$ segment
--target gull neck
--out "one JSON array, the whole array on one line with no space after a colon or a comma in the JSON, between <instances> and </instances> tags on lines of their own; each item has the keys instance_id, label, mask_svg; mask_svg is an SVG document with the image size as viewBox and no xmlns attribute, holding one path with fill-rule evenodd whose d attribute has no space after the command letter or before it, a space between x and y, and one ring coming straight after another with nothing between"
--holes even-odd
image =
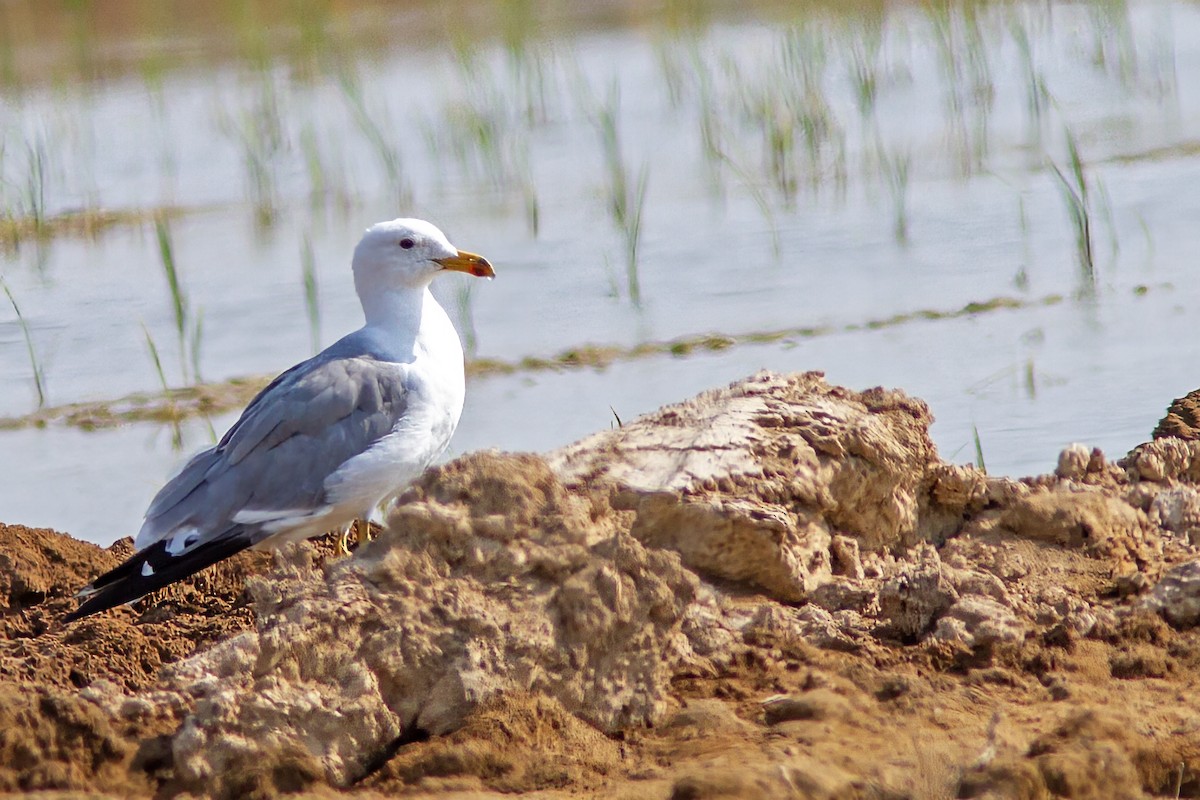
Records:
<instances>
[{"instance_id":1,"label":"gull neck","mask_svg":"<svg viewBox=\"0 0 1200 800\"><path fill-rule=\"evenodd\" d=\"M379 328L410 330L415 331L419 329L424 315L426 303L436 303L427 284L417 286L393 286L385 288L359 286L359 295L367 326Z\"/></svg>"}]
</instances>

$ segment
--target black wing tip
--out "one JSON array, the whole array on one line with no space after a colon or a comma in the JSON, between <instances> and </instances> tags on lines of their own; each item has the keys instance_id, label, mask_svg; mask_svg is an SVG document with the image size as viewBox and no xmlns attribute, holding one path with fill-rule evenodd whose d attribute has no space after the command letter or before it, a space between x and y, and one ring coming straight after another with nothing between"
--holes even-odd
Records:
<instances>
[{"instance_id":1,"label":"black wing tip","mask_svg":"<svg viewBox=\"0 0 1200 800\"><path fill-rule=\"evenodd\" d=\"M98 577L77 593L76 597L82 601L79 607L62 618L65 623L71 623L122 604L131 602L160 587L155 585L154 574L144 575L145 565L156 557L160 558L167 556L165 546L159 543L136 553L115 568Z\"/></svg>"},{"instance_id":2,"label":"black wing tip","mask_svg":"<svg viewBox=\"0 0 1200 800\"><path fill-rule=\"evenodd\" d=\"M159 542L136 553L117 567L99 577L81 591L79 595L83 600L80 606L63 618L64 623L70 623L124 604L132 602L152 592L182 580L249 547L253 541L245 530L239 527L225 536L176 555L169 554L165 542Z\"/></svg>"},{"instance_id":3,"label":"black wing tip","mask_svg":"<svg viewBox=\"0 0 1200 800\"><path fill-rule=\"evenodd\" d=\"M101 598L93 597L85 601L75 610L64 616L63 620L64 624L68 624L100 612L113 606L99 607L96 601Z\"/></svg>"}]
</instances>

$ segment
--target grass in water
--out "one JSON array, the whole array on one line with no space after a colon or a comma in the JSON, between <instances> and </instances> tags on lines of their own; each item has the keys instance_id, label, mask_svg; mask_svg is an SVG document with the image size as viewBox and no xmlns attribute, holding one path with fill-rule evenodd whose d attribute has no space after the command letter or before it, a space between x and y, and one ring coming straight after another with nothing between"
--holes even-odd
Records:
<instances>
[{"instance_id":1,"label":"grass in water","mask_svg":"<svg viewBox=\"0 0 1200 800\"><path fill-rule=\"evenodd\" d=\"M744 186L767 224L771 238L772 252L774 258L777 262L782 256L781 244L778 226L775 215L770 202L766 194L750 174L725 153L719 150L715 152L720 161L729 168Z\"/></svg>"},{"instance_id":2,"label":"grass in water","mask_svg":"<svg viewBox=\"0 0 1200 800\"><path fill-rule=\"evenodd\" d=\"M193 323L187 298L179 278L169 227L165 219L157 218L155 224L155 228L161 262L168 284L171 297L173 314L178 341L183 382L189 384L200 381L199 366L200 345L202 336L202 315L198 315Z\"/></svg>"},{"instance_id":3,"label":"grass in water","mask_svg":"<svg viewBox=\"0 0 1200 800\"><path fill-rule=\"evenodd\" d=\"M387 178L388 185L394 189L399 203L404 206L410 199L410 192L403 179L402 159L399 149L385 132L393 128L391 121L384 118L382 123L372 115L368 108L361 80L352 67L342 64L337 73L338 83L343 99L350 111L356 126L374 152Z\"/></svg>"},{"instance_id":4,"label":"grass in water","mask_svg":"<svg viewBox=\"0 0 1200 800\"><path fill-rule=\"evenodd\" d=\"M976 467L986 474L987 471L982 448L981 440L977 426L973 424L972 429L975 452L976 457L975 462Z\"/></svg>"},{"instance_id":5,"label":"grass in water","mask_svg":"<svg viewBox=\"0 0 1200 800\"><path fill-rule=\"evenodd\" d=\"M911 156L907 151L889 155L880 146L880 168L884 175L893 204L893 233L896 241L902 244L907 243L909 238L908 217L908 191Z\"/></svg>"},{"instance_id":6,"label":"grass in water","mask_svg":"<svg viewBox=\"0 0 1200 800\"><path fill-rule=\"evenodd\" d=\"M25 190L28 215L33 220L35 231L40 233L44 227L46 216L45 187L46 172L45 165L46 157L44 142L39 138L36 142L28 145L28 172Z\"/></svg>"},{"instance_id":7,"label":"grass in water","mask_svg":"<svg viewBox=\"0 0 1200 800\"><path fill-rule=\"evenodd\" d=\"M642 165L635 188L631 189L627 165L622 151L619 127L619 85L614 82L605 102L597 104L590 116L599 135L605 168L608 178L606 188L610 217L625 239L626 269L626 288L630 301L635 305L640 305L639 251L643 224L644 201L648 182L648 165Z\"/></svg>"},{"instance_id":8,"label":"grass in water","mask_svg":"<svg viewBox=\"0 0 1200 800\"><path fill-rule=\"evenodd\" d=\"M622 228L626 242L626 278L627 290L631 300L635 305L639 305L641 300L639 275L638 271L640 242L642 229L644 204L648 179L648 166L644 164L639 174L636 193L627 217L623 221Z\"/></svg>"},{"instance_id":9,"label":"grass in water","mask_svg":"<svg viewBox=\"0 0 1200 800\"><path fill-rule=\"evenodd\" d=\"M1069 174L1065 174L1052 160L1050 166L1057 178L1064 201L1075 233L1077 258L1087 291L1094 291L1096 284L1089 186L1076 142L1068 129L1066 136L1069 158Z\"/></svg>"},{"instance_id":10,"label":"grass in water","mask_svg":"<svg viewBox=\"0 0 1200 800\"><path fill-rule=\"evenodd\" d=\"M301 255L302 276L304 289L306 310L309 324L311 348L314 354L320 351L320 315L314 254L311 239L306 233L303 240Z\"/></svg>"},{"instance_id":11,"label":"grass in water","mask_svg":"<svg viewBox=\"0 0 1200 800\"><path fill-rule=\"evenodd\" d=\"M38 409L43 408L46 402L45 379L43 368L38 358L33 342L31 330L7 282L0 278L0 285L3 289L15 313L24 338L33 374L33 378L38 400Z\"/></svg>"},{"instance_id":12,"label":"grass in water","mask_svg":"<svg viewBox=\"0 0 1200 800\"><path fill-rule=\"evenodd\" d=\"M472 358L476 355L478 342L476 328L474 322L472 284L460 282L456 285L455 296L465 354L468 358Z\"/></svg>"},{"instance_id":13,"label":"grass in water","mask_svg":"<svg viewBox=\"0 0 1200 800\"><path fill-rule=\"evenodd\" d=\"M180 422L181 416L176 408L173 397L166 378L158 348L148 328L143 323L142 327L146 343L161 386L166 403L167 417L172 426L172 444L175 450L181 449L183 444L182 428Z\"/></svg>"},{"instance_id":14,"label":"grass in water","mask_svg":"<svg viewBox=\"0 0 1200 800\"><path fill-rule=\"evenodd\" d=\"M239 146L248 181L248 186L257 224L267 228L276 220L281 208L280 197L276 183L276 166L286 149L284 114L279 93L271 76L263 68L259 77L261 82L252 107L233 116L222 111L218 120L220 129Z\"/></svg>"}]
</instances>

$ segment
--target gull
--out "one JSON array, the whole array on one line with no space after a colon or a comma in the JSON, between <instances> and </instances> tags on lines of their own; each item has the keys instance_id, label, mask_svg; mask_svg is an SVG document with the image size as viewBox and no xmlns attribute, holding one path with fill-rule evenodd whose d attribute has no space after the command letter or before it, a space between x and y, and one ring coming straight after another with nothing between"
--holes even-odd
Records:
<instances>
[{"instance_id":1,"label":"gull","mask_svg":"<svg viewBox=\"0 0 1200 800\"><path fill-rule=\"evenodd\" d=\"M492 279L495 271L484 257L455 248L437 227L420 219L396 219L369 227L353 253L352 272L365 317L364 326L278 376L256 396L217 444L193 456L153 499L135 541L136 553L121 565L99 577L77 594L83 603L65 618L68 622L130 602L248 548L276 547L366 521L380 505L392 499L445 450L460 418L465 396L464 355L457 331L428 288L435 276L446 269Z\"/></svg>"}]
</instances>

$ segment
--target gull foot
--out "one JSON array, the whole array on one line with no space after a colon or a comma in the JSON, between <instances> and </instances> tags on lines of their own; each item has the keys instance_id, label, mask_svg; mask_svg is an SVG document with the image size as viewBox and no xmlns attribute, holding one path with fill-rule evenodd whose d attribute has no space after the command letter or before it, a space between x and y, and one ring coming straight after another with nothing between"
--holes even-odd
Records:
<instances>
[{"instance_id":1,"label":"gull foot","mask_svg":"<svg viewBox=\"0 0 1200 800\"><path fill-rule=\"evenodd\" d=\"M336 556L343 557L350 555L351 551L349 544L351 530L356 526L354 521L343 529L338 537L337 542Z\"/></svg>"},{"instance_id":2,"label":"gull foot","mask_svg":"<svg viewBox=\"0 0 1200 800\"><path fill-rule=\"evenodd\" d=\"M339 557L348 555L361 544L375 540L376 535L369 522L365 520L356 519L348 525L340 534L338 538L338 545L336 553ZM351 535L353 531L354 548L350 548Z\"/></svg>"}]
</instances>

